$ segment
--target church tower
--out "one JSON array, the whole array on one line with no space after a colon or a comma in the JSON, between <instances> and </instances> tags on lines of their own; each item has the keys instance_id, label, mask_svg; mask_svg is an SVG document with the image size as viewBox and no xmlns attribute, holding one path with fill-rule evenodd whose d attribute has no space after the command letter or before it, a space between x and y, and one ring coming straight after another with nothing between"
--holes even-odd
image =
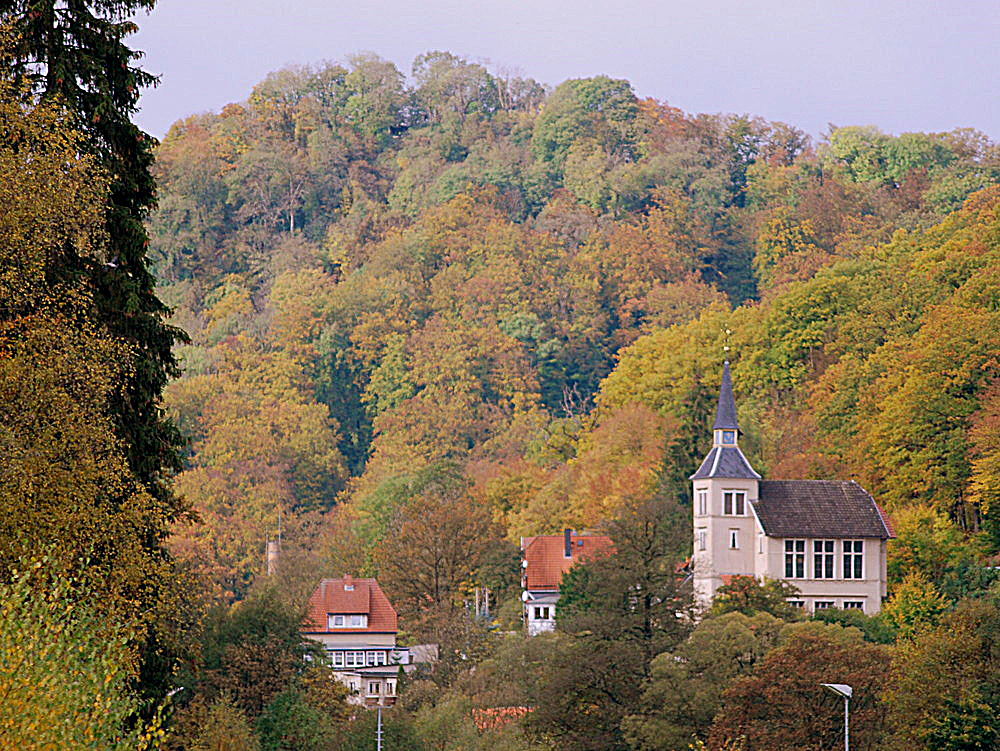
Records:
<instances>
[{"instance_id":1,"label":"church tower","mask_svg":"<svg viewBox=\"0 0 1000 751\"><path fill-rule=\"evenodd\" d=\"M751 466L739 448L738 441L740 433L728 359L724 364L716 417L713 427L713 446L698 469L690 478L693 484L693 526L694 530L693 575L694 594L698 604L707 607L715 593L732 575L754 575L754 548L757 530L750 502L757 500L760 476Z\"/></svg>"}]
</instances>

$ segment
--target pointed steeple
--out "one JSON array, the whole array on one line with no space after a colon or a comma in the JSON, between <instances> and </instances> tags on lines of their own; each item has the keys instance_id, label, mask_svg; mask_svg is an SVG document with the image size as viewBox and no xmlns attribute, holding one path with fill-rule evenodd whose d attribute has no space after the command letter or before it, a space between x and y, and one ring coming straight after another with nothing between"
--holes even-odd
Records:
<instances>
[{"instance_id":1,"label":"pointed steeple","mask_svg":"<svg viewBox=\"0 0 1000 751\"><path fill-rule=\"evenodd\" d=\"M716 417L712 430L738 430L737 416L730 369L728 360L725 360Z\"/></svg>"},{"instance_id":2,"label":"pointed steeple","mask_svg":"<svg viewBox=\"0 0 1000 751\"><path fill-rule=\"evenodd\" d=\"M695 480L712 478L747 479L760 479L760 475L753 469L738 446L739 431L732 382L728 360L725 360L716 417L713 427L713 447L691 479Z\"/></svg>"}]
</instances>

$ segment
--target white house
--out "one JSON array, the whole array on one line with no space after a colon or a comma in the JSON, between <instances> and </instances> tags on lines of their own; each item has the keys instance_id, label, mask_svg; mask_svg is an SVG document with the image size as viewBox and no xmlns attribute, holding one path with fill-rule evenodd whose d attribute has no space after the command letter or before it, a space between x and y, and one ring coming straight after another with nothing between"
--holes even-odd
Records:
<instances>
[{"instance_id":1,"label":"white house","mask_svg":"<svg viewBox=\"0 0 1000 751\"><path fill-rule=\"evenodd\" d=\"M368 705L392 705L395 701L399 668L411 664L409 649L396 645L397 630L397 614L375 579L356 579L346 576L340 579L323 579L310 597L306 622L302 630L304 635L323 644L336 675L352 692L351 701Z\"/></svg>"},{"instance_id":2,"label":"white house","mask_svg":"<svg viewBox=\"0 0 1000 751\"><path fill-rule=\"evenodd\" d=\"M522 597L524 622L528 634L533 635L554 630L559 590L562 577L575 563L610 553L614 545L607 535L574 533L571 529L565 529L563 535L543 535L521 538L522 562Z\"/></svg>"},{"instance_id":3,"label":"white house","mask_svg":"<svg viewBox=\"0 0 1000 751\"><path fill-rule=\"evenodd\" d=\"M790 602L811 612L826 608L857 608L871 615L879 611L886 594L886 544L894 536L889 519L868 493L855 482L812 480L764 480L752 467L738 446L739 430L728 360L724 367L716 419L713 428L713 447L692 477L694 534L693 581L696 599L703 607L709 605L717 590L734 575L749 575L759 578L782 579L794 585L801 593Z\"/></svg>"}]
</instances>

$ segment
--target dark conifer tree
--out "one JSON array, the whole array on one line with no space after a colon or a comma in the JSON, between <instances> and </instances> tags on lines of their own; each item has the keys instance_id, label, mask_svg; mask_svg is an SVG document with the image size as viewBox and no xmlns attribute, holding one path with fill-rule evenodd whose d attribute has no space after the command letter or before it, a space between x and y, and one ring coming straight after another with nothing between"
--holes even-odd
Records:
<instances>
[{"instance_id":1,"label":"dark conifer tree","mask_svg":"<svg viewBox=\"0 0 1000 751\"><path fill-rule=\"evenodd\" d=\"M150 171L156 141L131 122L142 89L155 84L156 78L135 65L143 54L129 48L123 41L138 28L129 18L135 11L152 9L156 0L0 0L0 22L13 30L14 42L1 51L2 65L28 86L32 95L40 100L57 98L69 112L76 128L86 135L89 149L98 157L112 179L107 210L107 258L98 260L69 256L63 264L51 270L53 280L86 277L94 291L96 321L134 347L134 367L126 381L126 386L113 402L112 414L132 471L173 517L180 509L163 479L179 467L180 436L160 408L160 395L168 380L179 373L170 347L185 336L181 331L165 324L166 307L158 300L146 255L148 240L143 221L155 203L155 183ZM151 534L150 545L159 545L158 535Z\"/></svg>"}]
</instances>

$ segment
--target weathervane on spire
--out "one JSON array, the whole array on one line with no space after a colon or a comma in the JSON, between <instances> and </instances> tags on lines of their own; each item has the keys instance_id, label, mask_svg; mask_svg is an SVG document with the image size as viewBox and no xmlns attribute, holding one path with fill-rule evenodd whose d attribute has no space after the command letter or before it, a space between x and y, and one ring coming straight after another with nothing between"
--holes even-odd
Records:
<instances>
[{"instance_id":1,"label":"weathervane on spire","mask_svg":"<svg viewBox=\"0 0 1000 751\"><path fill-rule=\"evenodd\" d=\"M725 342L723 348L725 355L725 357L728 361L728 356L730 349L730 338L731 330L728 328L724 329L725 338Z\"/></svg>"}]
</instances>

